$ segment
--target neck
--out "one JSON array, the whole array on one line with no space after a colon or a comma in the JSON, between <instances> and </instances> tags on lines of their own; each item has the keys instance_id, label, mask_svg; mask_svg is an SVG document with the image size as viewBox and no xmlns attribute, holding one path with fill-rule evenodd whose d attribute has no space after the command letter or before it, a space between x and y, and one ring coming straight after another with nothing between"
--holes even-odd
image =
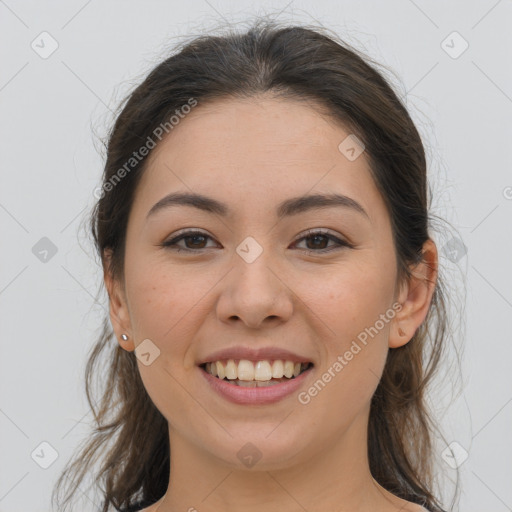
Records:
<instances>
[{"instance_id":1,"label":"neck","mask_svg":"<svg viewBox=\"0 0 512 512\"><path fill-rule=\"evenodd\" d=\"M270 511L289 512L300 510L347 510L362 512L395 510L398 499L378 485L372 477L369 468L367 450L367 429L368 409L343 431L311 448L311 453L297 455L297 462L266 470L258 469L258 463L250 469L240 469L229 465L186 439L170 428L171 464L170 470L171 480L166 495L159 504L158 512L185 511L216 512L220 509L224 512L259 512L264 508Z\"/></svg>"}]
</instances>

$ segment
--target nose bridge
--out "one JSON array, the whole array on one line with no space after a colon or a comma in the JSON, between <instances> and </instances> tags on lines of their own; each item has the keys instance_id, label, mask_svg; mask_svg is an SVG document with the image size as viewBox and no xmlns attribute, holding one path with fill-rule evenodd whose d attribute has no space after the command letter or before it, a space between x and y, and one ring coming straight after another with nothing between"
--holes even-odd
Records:
<instances>
[{"instance_id":1,"label":"nose bridge","mask_svg":"<svg viewBox=\"0 0 512 512\"><path fill-rule=\"evenodd\" d=\"M237 253L234 258L236 275L233 280L244 289L244 293L248 293L253 289L260 288L260 293L270 294L274 296L276 295L275 271L272 270L272 262L271 251L267 249L259 251L249 242L243 242L237 249Z\"/></svg>"},{"instance_id":2,"label":"nose bridge","mask_svg":"<svg viewBox=\"0 0 512 512\"><path fill-rule=\"evenodd\" d=\"M271 250L264 249L255 239L248 237L236 249L236 253L233 257L233 269L229 274L218 307L218 315L225 320L237 317L252 327L257 326L268 317L286 319L290 316L292 309L291 299L288 289L279 277L276 261L272 256Z\"/></svg>"}]
</instances>

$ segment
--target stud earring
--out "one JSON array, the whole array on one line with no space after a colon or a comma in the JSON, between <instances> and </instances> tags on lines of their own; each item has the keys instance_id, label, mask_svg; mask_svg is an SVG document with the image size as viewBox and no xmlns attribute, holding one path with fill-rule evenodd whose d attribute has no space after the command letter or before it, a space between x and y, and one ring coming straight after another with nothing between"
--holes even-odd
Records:
<instances>
[{"instance_id":1,"label":"stud earring","mask_svg":"<svg viewBox=\"0 0 512 512\"><path fill-rule=\"evenodd\" d=\"M125 341L129 340L128 339L128 336L127 335L123 333L121 336L121 338Z\"/></svg>"},{"instance_id":2,"label":"stud earring","mask_svg":"<svg viewBox=\"0 0 512 512\"><path fill-rule=\"evenodd\" d=\"M406 334L401 328L400 326L398 329L398 333L400 337L401 335L401 337L406 335Z\"/></svg>"}]
</instances>

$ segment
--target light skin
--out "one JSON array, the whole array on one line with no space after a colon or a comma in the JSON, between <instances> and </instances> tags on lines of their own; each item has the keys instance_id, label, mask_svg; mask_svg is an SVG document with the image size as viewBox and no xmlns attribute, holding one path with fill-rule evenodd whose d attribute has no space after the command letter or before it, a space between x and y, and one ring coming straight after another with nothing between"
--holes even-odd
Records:
<instances>
[{"instance_id":1,"label":"light skin","mask_svg":"<svg viewBox=\"0 0 512 512\"><path fill-rule=\"evenodd\" d=\"M136 360L147 392L169 423L172 477L165 497L145 511L158 512L185 511L277 511L416 512L422 508L390 494L372 479L367 458L367 426L370 401L382 374L388 350L408 343L427 315L435 285L438 257L433 240L424 244L424 262L415 267L411 280L396 290L396 259L389 216L370 174L365 153L351 162L337 148L350 132L319 113L311 103L264 97L222 100L198 106L153 150L133 203L127 229L124 281L120 282L105 272L105 283L109 292L111 321L122 348L129 351L148 338L160 349L160 355L148 367ZM229 402L208 386L196 363L213 351L242 344L254 347L273 345L306 355L316 362L304 391L344 353L363 330L372 325L397 302L403 307L306 406L300 403L295 393L271 405L242 405ZM359 202L368 216L346 207L317 208L277 220L275 207L286 199L318 193L341 193ZM225 203L233 213L225 217L188 206L173 206L146 217L154 204L171 192L195 192ZM250 235L264 250L256 260L248 264L235 250ZM176 244L190 252L160 246L185 228L202 231L207 239L183 239ZM251 469L243 466L236 453L250 441L263 456ZM338 246L329 236L304 238L306 229L322 229L353 247Z\"/></svg>"}]
</instances>

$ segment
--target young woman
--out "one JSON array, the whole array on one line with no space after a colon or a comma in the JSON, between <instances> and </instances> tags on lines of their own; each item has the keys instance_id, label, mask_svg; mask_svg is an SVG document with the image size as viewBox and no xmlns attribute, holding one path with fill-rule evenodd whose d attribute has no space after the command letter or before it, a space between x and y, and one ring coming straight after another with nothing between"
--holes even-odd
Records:
<instances>
[{"instance_id":1,"label":"young woman","mask_svg":"<svg viewBox=\"0 0 512 512\"><path fill-rule=\"evenodd\" d=\"M443 511L433 488L432 422L424 400L426 388L437 368L448 325L436 246L429 231L426 162L421 139L406 109L383 76L358 53L326 31L260 22L244 33L197 37L155 68L129 96L110 134L103 182L92 217L92 231L104 269L104 283L109 297L110 317L87 365L87 394L98 423L93 438L60 478L57 488L72 474L75 485L63 503L67 504L98 455L103 457L96 479L102 486L103 510L158 512L191 511L305 511L396 512ZM103 360L109 365L97 412L88 393L97 364Z\"/></svg>"}]
</instances>

